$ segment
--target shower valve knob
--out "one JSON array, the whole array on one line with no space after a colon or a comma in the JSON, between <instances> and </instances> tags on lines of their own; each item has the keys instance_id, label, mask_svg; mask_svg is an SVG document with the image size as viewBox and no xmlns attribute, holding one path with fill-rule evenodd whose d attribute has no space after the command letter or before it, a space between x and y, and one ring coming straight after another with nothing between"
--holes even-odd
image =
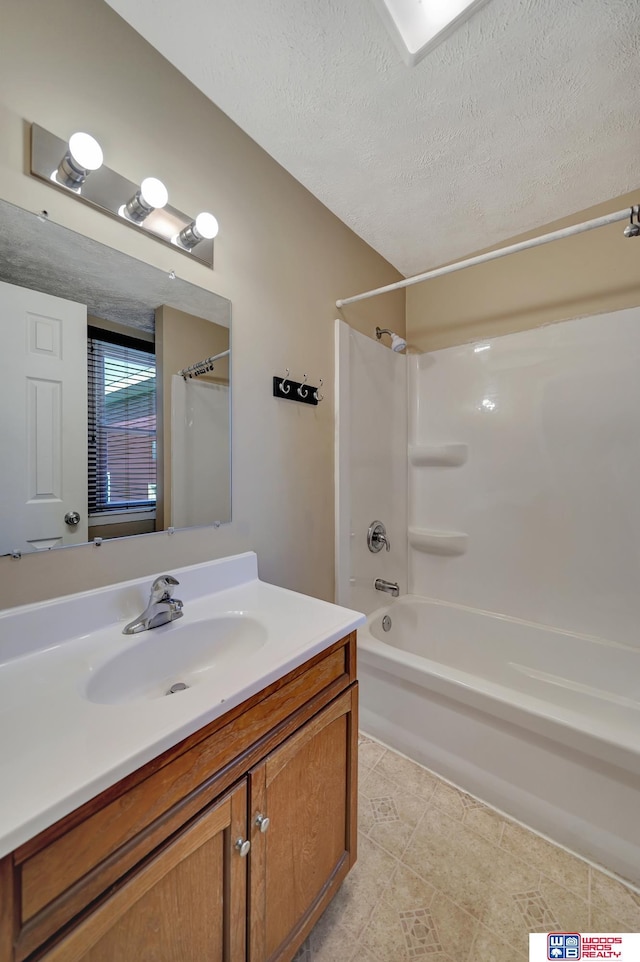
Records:
<instances>
[{"instance_id":1,"label":"shower valve knob","mask_svg":"<svg viewBox=\"0 0 640 962\"><path fill-rule=\"evenodd\" d=\"M367 535L367 543L369 550L373 553L378 553L384 547L388 552L390 549L390 543L387 537L385 525L379 521L373 521L369 527Z\"/></svg>"}]
</instances>

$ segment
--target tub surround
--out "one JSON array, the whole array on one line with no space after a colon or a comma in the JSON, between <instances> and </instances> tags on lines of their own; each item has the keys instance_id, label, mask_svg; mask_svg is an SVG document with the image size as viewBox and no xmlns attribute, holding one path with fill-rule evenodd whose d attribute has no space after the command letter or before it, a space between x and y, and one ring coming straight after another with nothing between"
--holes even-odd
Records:
<instances>
[{"instance_id":1,"label":"tub surround","mask_svg":"<svg viewBox=\"0 0 640 962\"><path fill-rule=\"evenodd\" d=\"M409 460L408 515L410 528L468 534L465 553L448 560L410 539L408 592L585 635L591 635L638 648L640 557L637 550L640 510L635 481L640 471L640 449L636 443L640 388L637 372L640 355L640 306L617 312L573 319L546 327L409 357L409 436L412 450L454 444L466 448L466 462L450 467Z\"/></svg>"},{"instance_id":2,"label":"tub surround","mask_svg":"<svg viewBox=\"0 0 640 962\"><path fill-rule=\"evenodd\" d=\"M340 602L366 610L371 620L359 638L362 724L372 734L539 831L622 876L640 882L640 838L636 814L640 806L638 737L640 720L638 637L639 513L634 481L640 470L637 430L640 307L576 319L548 327L406 357L407 388L386 399L382 415L372 399L372 386L393 383L389 357L361 347L359 334L338 332L338 370L341 384L338 435L338 562ZM381 560L361 549L361 505L385 523L388 504L408 520ZM406 571L407 595L386 610L369 589L373 579L401 580ZM403 431L408 443L400 457L409 483L393 485L393 472L376 470L398 457L396 440ZM362 427L350 456L348 442L353 423ZM387 634L379 623L387 612L393 625ZM400 407L408 396L407 424Z\"/></svg>"},{"instance_id":3,"label":"tub surround","mask_svg":"<svg viewBox=\"0 0 640 962\"><path fill-rule=\"evenodd\" d=\"M0 703L2 707L2 760L12 788L0 798L0 857L193 733L222 716L354 630L365 619L357 613L259 581L256 555L251 552L170 571L180 582L175 595L184 601L184 617L172 624L131 636L122 635L122 627L146 607L150 577L0 613ZM157 691L128 689L119 702L106 703L91 699L97 671L114 657L141 644L150 644L172 634L180 647L181 633L207 618L253 619L262 629L252 651L235 660L230 653L217 672L215 663L205 671L189 670L158 680ZM170 697L161 697L170 684L181 679L190 684L190 688Z\"/></svg>"},{"instance_id":4,"label":"tub surround","mask_svg":"<svg viewBox=\"0 0 640 962\"><path fill-rule=\"evenodd\" d=\"M342 320L335 321L335 351L337 428L335 437L336 549L336 602L369 613L380 605L380 596L374 587L374 579L379 578L399 583L401 594L407 590L407 361L407 357L352 329ZM372 554L367 548L367 530L376 518L384 523L392 550Z\"/></svg>"}]
</instances>

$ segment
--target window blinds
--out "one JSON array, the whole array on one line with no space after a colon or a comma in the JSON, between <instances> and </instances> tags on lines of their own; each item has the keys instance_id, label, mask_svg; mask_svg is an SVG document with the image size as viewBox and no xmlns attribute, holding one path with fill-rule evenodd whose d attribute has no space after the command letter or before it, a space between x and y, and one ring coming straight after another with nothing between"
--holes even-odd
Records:
<instances>
[{"instance_id":1,"label":"window blinds","mask_svg":"<svg viewBox=\"0 0 640 962\"><path fill-rule=\"evenodd\" d=\"M106 512L124 512L155 507L156 495L156 374L155 355L146 342L126 338L89 327L88 348L88 480L89 515Z\"/></svg>"}]
</instances>

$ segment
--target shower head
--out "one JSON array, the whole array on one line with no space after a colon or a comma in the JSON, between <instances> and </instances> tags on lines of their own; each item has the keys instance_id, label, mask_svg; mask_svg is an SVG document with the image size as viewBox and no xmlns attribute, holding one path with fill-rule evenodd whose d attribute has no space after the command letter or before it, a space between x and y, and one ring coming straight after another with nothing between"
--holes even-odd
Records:
<instances>
[{"instance_id":1,"label":"shower head","mask_svg":"<svg viewBox=\"0 0 640 962\"><path fill-rule=\"evenodd\" d=\"M406 340L402 338L396 334L392 334L392 340L391 347L392 351L397 352L404 351L407 345Z\"/></svg>"},{"instance_id":2,"label":"shower head","mask_svg":"<svg viewBox=\"0 0 640 962\"><path fill-rule=\"evenodd\" d=\"M383 334L388 334L391 338L391 351L398 352L404 351L407 345L406 340L395 333L387 329L381 329L380 327L376 327L376 338L380 340Z\"/></svg>"}]
</instances>

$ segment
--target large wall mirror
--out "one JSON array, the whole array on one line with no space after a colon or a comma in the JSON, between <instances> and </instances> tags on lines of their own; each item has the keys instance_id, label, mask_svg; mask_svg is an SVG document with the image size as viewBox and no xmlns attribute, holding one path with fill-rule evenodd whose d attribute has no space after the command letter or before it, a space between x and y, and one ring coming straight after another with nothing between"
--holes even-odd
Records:
<instances>
[{"instance_id":1,"label":"large wall mirror","mask_svg":"<svg viewBox=\"0 0 640 962\"><path fill-rule=\"evenodd\" d=\"M231 301L52 223L46 217L0 202L0 554L34 552L91 541L176 528L222 523L231 520L230 353Z\"/></svg>"}]
</instances>

